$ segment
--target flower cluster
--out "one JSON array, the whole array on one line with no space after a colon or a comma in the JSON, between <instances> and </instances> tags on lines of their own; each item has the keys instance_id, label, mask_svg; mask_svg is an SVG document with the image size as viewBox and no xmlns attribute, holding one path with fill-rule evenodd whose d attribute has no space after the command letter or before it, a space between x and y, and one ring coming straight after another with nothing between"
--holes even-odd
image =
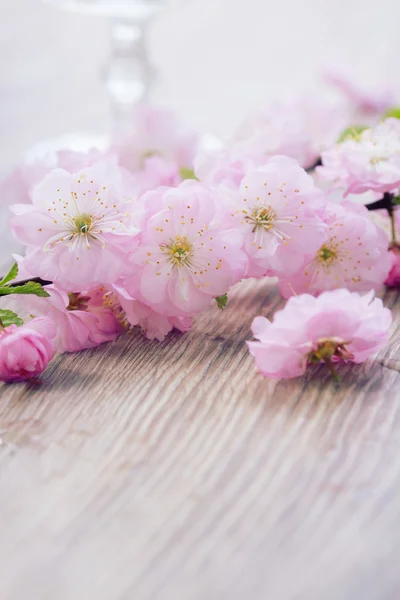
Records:
<instances>
[{"instance_id":1,"label":"flower cluster","mask_svg":"<svg viewBox=\"0 0 400 600\"><path fill-rule=\"evenodd\" d=\"M248 342L249 348L256 361L257 366L264 375L274 378L290 378L302 375L310 364L326 363L333 370L333 363L342 361L360 363L383 347L387 340L391 317L389 309L383 307L381 299L373 298L373 291L363 296L345 289L325 292L316 298L307 294L303 294L289 299L284 309L275 313L273 323L263 317L257 317L253 322L252 329L254 337L259 341Z\"/></svg>"},{"instance_id":2,"label":"flower cluster","mask_svg":"<svg viewBox=\"0 0 400 600\"><path fill-rule=\"evenodd\" d=\"M347 124L348 113L340 106L324 102L311 95L303 95L293 100L275 103L270 106L257 111L246 118L236 131L229 143L234 160L247 155L252 155L268 157L282 154L296 159L302 167L307 168L314 164L318 159L322 150L330 147Z\"/></svg>"},{"instance_id":3,"label":"flower cluster","mask_svg":"<svg viewBox=\"0 0 400 600\"><path fill-rule=\"evenodd\" d=\"M358 194L369 191L373 191L379 199L385 192L396 193L400 185L400 120L389 118L375 127L359 131L355 130L354 135L322 153L323 166L318 167L317 171L320 178L331 182L336 186L344 189L345 194Z\"/></svg>"},{"instance_id":4,"label":"flower cluster","mask_svg":"<svg viewBox=\"0 0 400 600\"><path fill-rule=\"evenodd\" d=\"M2 187L12 211L11 228L16 239L24 248L23 256L15 257L18 263L0 283L0 296L23 294L12 308L32 318L24 324L15 312L0 309L0 379L10 381L35 376L45 368L54 352L75 352L109 342L133 327L139 327L147 338L162 341L172 329L187 332L197 314L215 303L224 307L230 288L245 278L277 277L282 296L289 299L285 309L277 313L272 324L260 317L254 321L253 332L258 341L248 343L260 371L271 377L290 377L302 374L309 363L347 361L361 362L384 344L390 323L390 313L371 294L386 282L393 286L399 284L399 248L393 235L397 192L400 185L400 123L392 118L352 136L339 134L347 123L344 114L327 106L305 103L276 105L249 118L226 145L212 153L197 150L198 136L183 132L170 112L140 106L123 136L115 139L107 152L92 151L86 155L62 151L47 161L19 169ZM372 191L376 199L386 198L381 222L365 207L345 200L346 194L359 194ZM334 201L319 183L329 181L338 189ZM317 163L322 152L322 165L314 174L304 170Z\"/></svg>"}]
</instances>

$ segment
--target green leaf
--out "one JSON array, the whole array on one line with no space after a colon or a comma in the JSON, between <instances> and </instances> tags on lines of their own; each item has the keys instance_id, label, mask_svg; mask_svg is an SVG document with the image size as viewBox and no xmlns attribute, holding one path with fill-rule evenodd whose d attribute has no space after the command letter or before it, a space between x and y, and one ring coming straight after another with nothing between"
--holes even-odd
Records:
<instances>
[{"instance_id":1,"label":"green leaf","mask_svg":"<svg viewBox=\"0 0 400 600\"><path fill-rule=\"evenodd\" d=\"M358 140L362 132L369 128L366 126L360 125L356 125L345 129L340 135L338 139L338 143L340 143L349 140Z\"/></svg>"},{"instance_id":2,"label":"green leaf","mask_svg":"<svg viewBox=\"0 0 400 600\"><path fill-rule=\"evenodd\" d=\"M194 170L188 167L181 167L180 170L180 175L182 180L191 179L198 180L198 179L195 174Z\"/></svg>"},{"instance_id":3,"label":"green leaf","mask_svg":"<svg viewBox=\"0 0 400 600\"><path fill-rule=\"evenodd\" d=\"M0 286L2 286L13 280L17 277L18 273L18 264L14 263L10 270L0 282Z\"/></svg>"},{"instance_id":4,"label":"green leaf","mask_svg":"<svg viewBox=\"0 0 400 600\"><path fill-rule=\"evenodd\" d=\"M15 324L19 326L23 325L23 320L15 313L10 310L0 309L0 321L3 326L3 327L7 327L10 325Z\"/></svg>"},{"instance_id":5,"label":"green leaf","mask_svg":"<svg viewBox=\"0 0 400 600\"><path fill-rule=\"evenodd\" d=\"M400 196L396 196L392 198L392 204L398 206L396 205L400 205Z\"/></svg>"},{"instance_id":6,"label":"green leaf","mask_svg":"<svg viewBox=\"0 0 400 600\"><path fill-rule=\"evenodd\" d=\"M384 114L382 118L385 119L389 118L393 118L400 119L400 108L398 105L387 110Z\"/></svg>"},{"instance_id":7,"label":"green leaf","mask_svg":"<svg viewBox=\"0 0 400 600\"><path fill-rule=\"evenodd\" d=\"M49 293L45 289L40 283L30 281L20 286L8 286L0 287L0 296L16 294L30 294L35 295L41 297L48 297Z\"/></svg>"},{"instance_id":8,"label":"green leaf","mask_svg":"<svg viewBox=\"0 0 400 600\"><path fill-rule=\"evenodd\" d=\"M226 307L228 301L228 297L227 293L223 294L223 295L216 297L215 298L218 308L222 310L223 309Z\"/></svg>"}]
</instances>

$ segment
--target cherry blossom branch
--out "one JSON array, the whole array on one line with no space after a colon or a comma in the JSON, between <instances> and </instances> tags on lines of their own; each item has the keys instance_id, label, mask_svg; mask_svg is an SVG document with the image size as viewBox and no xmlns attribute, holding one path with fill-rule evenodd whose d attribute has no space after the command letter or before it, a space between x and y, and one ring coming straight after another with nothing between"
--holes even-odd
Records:
<instances>
[{"instance_id":1,"label":"cherry blossom branch","mask_svg":"<svg viewBox=\"0 0 400 600\"><path fill-rule=\"evenodd\" d=\"M391 235L392 239L391 242L392 244L396 244L397 240L396 239L396 227L394 215L394 211L393 207L389 210L388 210L391 226Z\"/></svg>"},{"instance_id":2,"label":"cherry blossom branch","mask_svg":"<svg viewBox=\"0 0 400 600\"><path fill-rule=\"evenodd\" d=\"M343 132L335 145L324 149L323 158L308 159L320 143L301 125L288 132L285 114L263 120L241 130L237 143L206 156L196 156L194 137L177 131L174 119L142 107L132 122L132 134L115 139L111 156L96 152L83 156L62 152L57 159L58 169L40 168L37 175L26 177L40 203L32 200L30 186L19 203L13 205L12 232L29 249L22 263L32 275L47 275L52 281L34 277L19 282L17 264L0 280L0 296L21 295L16 306L34 318L25 323L15 312L0 307L0 381L20 381L43 372L55 351L74 352L112 341L129 329L139 327L147 338L162 341L172 329L188 331L195 316L215 302L220 310L226 306L230 289L244 278L277 276L280 293L289 301L271 320L256 316L252 328L255 340L247 343L261 373L274 379L302 376L310 364L325 364L337 382L336 365L350 362L361 363L384 346L388 338L392 314L372 292L384 283L394 286L400 284L400 244L396 243L394 218L400 199L397 195L400 176L400 120L388 119L370 129L351 127ZM379 190L380 199L368 205L368 210L382 209L386 228L391 220L392 244L363 207L351 207L350 202L332 203L309 175L318 167L318 180L335 183L345 195Z\"/></svg>"},{"instance_id":3,"label":"cherry blossom branch","mask_svg":"<svg viewBox=\"0 0 400 600\"><path fill-rule=\"evenodd\" d=\"M44 285L48 285L52 282L41 279L38 277L27 279L20 281L15 281L18 274L18 267L17 263L14 263L10 270L0 281L0 297L14 294L33 295L44 297L48 297L49 296L48 292L44 289Z\"/></svg>"},{"instance_id":4,"label":"cherry blossom branch","mask_svg":"<svg viewBox=\"0 0 400 600\"><path fill-rule=\"evenodd\" d=\"M39 277L33 277L31 278L30 278L18 281L15 281L9 284L9 287L17 287L22 286L30 282L37 283L42 286L52 285L50 284L54 283L52 281L44 280Z\"/></svg>"},{"instance_id":5,"label":"cherry blossom branch","mask_svg":"<svg viewBox=\"0 0 400 600\"><path fill-rule=\"evenodd\" d=\"M397 244L396 233L396 229L395 218L394 214L395 208L398 203L398 198L393 195L393 194L386 192L383 197L383 198L372 203L366 205L366 208L371 211L375 210L379 210L383 209L387 211L389 216L391 228L391 244Z\"/></svg>"},{"instance_id":6,"label":"cherry blossom branch","mask_svg":"<svg viewBox=\"0 0 400 600\"><path fill-rule=\"evenodd\" d=\"M390 193L385 193L382 199L376 201L368 204L367 203L366 207L369 211L385 209L389 212L393 209L395 205L393 201L394 199L394 195Z\"/></svg>"}]
</instances>

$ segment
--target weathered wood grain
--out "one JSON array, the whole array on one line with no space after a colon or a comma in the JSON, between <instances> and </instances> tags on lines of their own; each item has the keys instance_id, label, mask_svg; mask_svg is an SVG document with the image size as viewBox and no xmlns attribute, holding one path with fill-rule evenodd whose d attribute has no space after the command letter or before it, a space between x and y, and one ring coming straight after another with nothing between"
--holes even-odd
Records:
<instances>
[{"instance_id":1,"label":"weathered wood grain","mask_svg":"<svg viewBox=\"0 0 400 600\"><path fill-rule=\"evenodd\" d=\"M283 382L267 381L257 374L244 345L254 314L270 314L280 302L273 282L248 282L237 287L225 312L213 308L199 317L191 333L171 335L165 343L150 342L136 332L93 351L58 357L39 387L22 385L2 386L0 410L3 445L0 450L1 561L2 586L11 600L26 598L34 590L33 598L79 599L94 598L236 599L295 598L370 599L397 598L400 591L397 555L400 550L400 478L399 327L395 323L390 346L376 360L361 367L344 367L340 388L319 367L302 379ZM400 323L400 306L393 291L385 295Z\"/></svg>"}]
</instances>

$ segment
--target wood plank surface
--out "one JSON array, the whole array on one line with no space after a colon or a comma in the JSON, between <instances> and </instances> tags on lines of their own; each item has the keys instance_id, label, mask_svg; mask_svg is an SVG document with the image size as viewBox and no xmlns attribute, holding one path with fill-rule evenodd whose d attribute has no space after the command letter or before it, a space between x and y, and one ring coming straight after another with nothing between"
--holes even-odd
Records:
<instances>
[{"instance_id":1,"label":"wood plank surface","mask_svg":"<svg viewBox=\"0 0 400 600\"><path fill-rule=\"evenodd\" d=\"M58 357L48 370L41 387L20 384L1 387L1 408L0 491L2 588L10 599L34 598L81 599L181 598L186 600L291 598L374 599L399 598L400 505L399 304L393 291L385 295L396 316L390 346L373 362L341 369L342 381L338 388L322 367L312 370L306 377L291 381L271 382L257 375L245 345L252 316L271 313L280 302L273 282L247 282L237 287L225 312L214 307L199 317L191 333L171 335L165 343L151 342L137 332L92 351Z\"/></svg>"},{"instance_id":2,"label":"wood plank surface","mask_svg":"<svg viewBox=\"0 0 400 600\"><path fill-rule=\"evenodd\" d=\"M41 385L0 385L0 600L374 600L397 600L400 596L400 303L396 291L385 292L385 303L393 309L394 319L389 346L373 361L341 369L342 381L338 387L323 368L315 367L305 377L289 381L268 381L257 374L245 344L254 315L271 315L281 303L273 281L246 282L236 287L224 312L214 307L197 318L191 333L170 335L164 343L150 342L137 331L91 351L57 357L47 371ZM11 58L6 70L22 85L20 92L9 82L7 108L0 117L4 139L0 152L1 168L40 135L41 123L31 115L48 113L42 97L26 93L38 89L37 82L59 76L52 91L54 107L46 135L51 131L57 114L77 114L75 123L86 122L89 104L80 109L76 96L68 96L66 80L59 75L61 54L68 65L71 33L67 26L72 16L55 16L59 27L44 27L45 20L31 16L19 19L20 7L33 3L8 1L8 14L0 29L3 35L2 56L8 55L16 22L32 44L48 31L64 40L33 73ZM85 93L93 95L90 110L101 115L104 106L96 101L97 89L90 85ZM75 61L76 77L86 82L84 68L91 72L93 65ZM24 122L32 122L31 130L24 129ZM12 121L23 123L14 131Z\"/></svg>"}]
</instances>

